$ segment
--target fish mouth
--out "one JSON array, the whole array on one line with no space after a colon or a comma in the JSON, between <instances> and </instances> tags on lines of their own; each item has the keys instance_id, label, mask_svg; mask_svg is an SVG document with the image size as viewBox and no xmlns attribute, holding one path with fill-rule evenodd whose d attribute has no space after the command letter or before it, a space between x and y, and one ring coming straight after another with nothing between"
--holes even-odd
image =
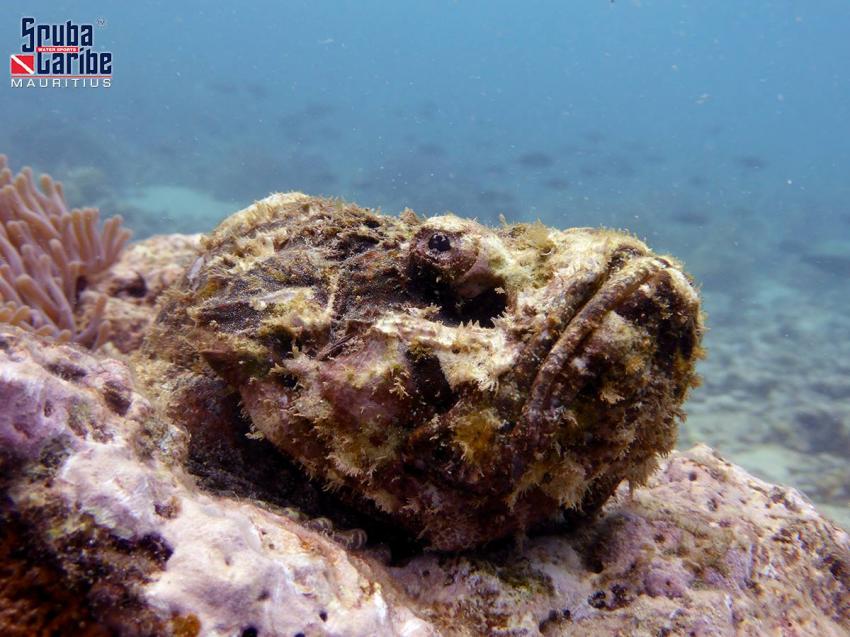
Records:
<instances>
[{"instance_id":1,"label":"fish mouth","mask_svg":"<svg viewBox=\"0 0 850 637\"><path fill-rule=\"evenodd\" d=\"M668 260L650 253L612 259L605 273L589 285L578 282L573 301L562 307L558 316L550 317L551 327L538 331L525 349L524 358L537 364L517 373L524 374L525 400L520 409L515 429L511 432L513 455L513 473L521 472L543 450L562 421L560 407L569 406L581 388L580 368L573 364L580 357L583 347L599 328L609 313L616 311L637 297L640 289L678 271ZM633 319L639 326L641 318Z\"/></svg>"}]
</instances>

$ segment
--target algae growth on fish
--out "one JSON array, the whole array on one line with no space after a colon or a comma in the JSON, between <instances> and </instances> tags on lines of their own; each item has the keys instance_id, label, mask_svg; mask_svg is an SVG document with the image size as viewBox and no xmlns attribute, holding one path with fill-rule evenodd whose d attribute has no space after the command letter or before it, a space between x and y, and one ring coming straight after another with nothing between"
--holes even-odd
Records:
<instances>
[{"instance_id":1,"label":"algae growth on fish","mask_svg":"<svg viewBox=\"0 0 850 637\"><path fill-rule=\"evenodd\" d=\"M559 230L532 223L491 228L450 214L424 219L407 210L396 218L338 201L291 193L273 195L228 218L204 240L200 255L165 301L136 367L151 392L163 399L170 415L195 429L220 414L216 407L226 392L237 392L255 431L340 497L390 520L439 550L459 550L528 530L567 511L588 513L598 509L623 479L640 485L674 444L682 401L697 379L694 370L703 331L698 294L675 260L653 254L641 241L618 231L582 228Z\"/></svg>"}]
</instances>

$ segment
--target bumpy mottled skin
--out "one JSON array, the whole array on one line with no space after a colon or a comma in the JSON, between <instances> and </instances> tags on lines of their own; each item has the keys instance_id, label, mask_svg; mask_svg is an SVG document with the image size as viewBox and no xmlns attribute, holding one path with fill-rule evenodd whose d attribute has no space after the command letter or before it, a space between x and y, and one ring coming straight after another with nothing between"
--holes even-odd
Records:
<instances>
[{"instance_id":1,"label":"bumpy mottled skin","mask_svg":"<svg viewBox=\"0 0 850 637\"><path fill-rule=\"evenodd\" d=\"M292 193L273 195L224 221L203 243L200 255L168 297L144 348L139 374L174 417L202 426L229 417L219 405L227 391L236 391L255 430L343 498L381 512L438 550L459 550L525 531L567 512L588 513L598 508L624 479L640 485L674 444L682 401L696 381L694 370L703 330L698 295L674 260L653 254L640 240L616 231L583 228L556 230L539 225L507 225L494 229L451 215L422 219L408 210L397 218L345 203Z\"/></svg>"}]
</instances>

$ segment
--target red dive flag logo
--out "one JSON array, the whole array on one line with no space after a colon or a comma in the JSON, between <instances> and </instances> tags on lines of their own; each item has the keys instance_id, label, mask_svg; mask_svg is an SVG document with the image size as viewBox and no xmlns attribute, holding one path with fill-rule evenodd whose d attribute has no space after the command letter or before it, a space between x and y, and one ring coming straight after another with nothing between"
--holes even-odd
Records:
<instances>
[{"instance_id":1,"label":"red dive flag logo","mask_svg":"<svg viewBox=\"0 0 850 637\"><path fill-rule=\"evenodd\" d=\"M10 57L10 72L12 76L27 76L35 74L35 56L31 54L12 54Z\"/></svg>"}]
</instances>

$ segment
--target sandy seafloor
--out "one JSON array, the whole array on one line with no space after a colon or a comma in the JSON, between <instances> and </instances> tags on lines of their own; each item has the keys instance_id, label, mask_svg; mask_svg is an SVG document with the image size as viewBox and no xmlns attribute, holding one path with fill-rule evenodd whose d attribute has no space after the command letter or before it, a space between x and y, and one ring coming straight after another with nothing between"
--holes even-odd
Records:
<instances>
[{"instance_id":1,"label":"sandy seafloor","mask_svg":"<svg viewBox=\"0 0 850 637\"><path fill-rule=\"evenodd\" d=\"M700 282L702 273L708 281L702 290L709 329L704 343L708 354L699 367L704 384L693 392L686 408L689 417L680 432L679 447L684 448L703 441L737 464L768 481L798 487L824 514L850 530L850 319L850 297L840 293L850 265L850 246L829 239L780 261L771 276L762 269L744 268L733 258L718 256L719 246L708 240L684 259L686 267ZM249 204L222 201L190 188L158 185L132 190L109 206L124 212L139 238L155 233L194 232L211 228L215 221ZM669 231L675 243L677 234L700 234L701 230L686 223ZM811 256L826 255L821 262ZM744 244L739 251L752 249Z\"/></svg>"},{"instance_id":2,"label":"sandy seafloor","mask_svg":"<svg viewBox=\"0 0 850 637\"><path fill-rule=\"evenodd\" d=\"M680 446L686 447L696 442L706 442L749 471L772 482L792 485L803 491L827 517L850 529L850 413L850 300L816 285L806 288L787 286L766 278L758 282L747 305L723 303L706 293L706 305L715 312L709 315L708 356L700 366L704 386L694 391L687 406L689 416L680 438Z\"/></svg>"}]
</instances>

